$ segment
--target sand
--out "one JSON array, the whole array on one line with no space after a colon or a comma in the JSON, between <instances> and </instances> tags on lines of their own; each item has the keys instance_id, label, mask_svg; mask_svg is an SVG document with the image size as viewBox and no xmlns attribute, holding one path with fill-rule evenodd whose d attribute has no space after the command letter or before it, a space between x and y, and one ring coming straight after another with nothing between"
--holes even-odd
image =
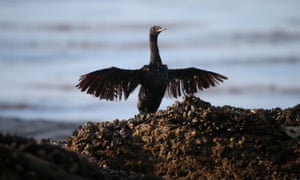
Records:
<instances>
[{"instance_id":1,"label":"sand","mask_svg":"<svg viewBox=\"0 0 300 180\"><path fill-rule=\"evenodd\" d=\"M39 139L45 138L49 138L59 140L64 140L68 137L72 135L73 131L80 126L84 124L83 122L61 122L55 121L55 122L47 120L23 120L16 118L8 118L0 117L0 132L5 133L16 135L24 137Z\"/></svg>"}]
</instances>

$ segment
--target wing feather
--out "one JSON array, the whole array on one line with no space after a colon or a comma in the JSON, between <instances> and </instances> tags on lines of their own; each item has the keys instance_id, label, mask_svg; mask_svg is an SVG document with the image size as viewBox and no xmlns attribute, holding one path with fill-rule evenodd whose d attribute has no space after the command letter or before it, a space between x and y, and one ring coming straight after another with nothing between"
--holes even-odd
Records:
<instances>
[{"instance_id":1,"label":"wing feather","mask_svg":"<svg viewBox=\"0 0 300 180\"><path fill-rule=\"evenodd\" d=\"M86 91L86 92L102 99L111 100L111 101L116 100L122 100L122 98L127 99L132 91L141 83L142 78L142 74L141 70L129 70L113 67L105 69L94 71L81 76L79 82L76 86L82 91Z\"/></svg>"},{"instance_id":2,"label":"wing feather","mask_svg":"<svg viewBox=\"0 0 300 180\"><path fill-rule=\"evenodd\" d=\"M169 79L167 87L167 92L169 96L177 97L182 95L182 94L186 95L187 94L193 94L200 90L202 90L208 88L212 86L215 86L227 79L227 77L217 73L200 69L194 68L186 68L184 69L169 69L168 79Z\"/></svg>"}]
</instances>

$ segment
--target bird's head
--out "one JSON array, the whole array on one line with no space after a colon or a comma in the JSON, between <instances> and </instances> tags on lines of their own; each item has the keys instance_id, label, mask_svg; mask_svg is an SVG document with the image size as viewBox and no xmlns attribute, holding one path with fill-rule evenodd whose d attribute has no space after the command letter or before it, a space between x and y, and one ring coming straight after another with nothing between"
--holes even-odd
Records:
<instances>
[{"instance_id":1,"label":"bird's head","mask_svg":"<svg viewBox=\"0 0 300 180\"><path fill-rule=\"evenodd\" d=\"M156 35L156 36L161 32L167 29L165 28L160 27L162 26L152 26L150 29L150 34L152 35Z\"/></svg>"}]
</instances>

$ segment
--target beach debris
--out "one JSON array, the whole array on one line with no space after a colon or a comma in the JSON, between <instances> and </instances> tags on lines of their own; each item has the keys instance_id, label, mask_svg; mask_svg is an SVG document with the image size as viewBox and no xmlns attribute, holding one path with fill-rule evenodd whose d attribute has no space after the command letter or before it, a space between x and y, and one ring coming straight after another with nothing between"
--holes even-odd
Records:
<instances>
[{"instance_id":1,"label":"beach debris","mask_svg":"<svg viewBox=\"0 0 300 180\"><path fill-rule=\"evenodd\" d=\"M282 126L284 132L289 136L293 138L298 138L300 135L300 126Z\"/></svg>"}]
</instances>

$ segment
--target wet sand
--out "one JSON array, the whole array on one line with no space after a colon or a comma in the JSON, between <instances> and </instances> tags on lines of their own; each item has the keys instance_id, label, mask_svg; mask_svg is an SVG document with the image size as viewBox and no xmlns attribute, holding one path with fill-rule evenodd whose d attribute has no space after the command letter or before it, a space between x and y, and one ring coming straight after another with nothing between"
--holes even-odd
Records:
<instances>
[{"instance_id":1,"label":"wet sand","mask_svg":"<svg viewBox=\"0 0 300 180\"><path fill-rule=\"evenodd\" d=\"M26 137L38 139L47 138L60 140L64 140L68 137L72 135L73 131L80 126L84 124L83 122L61 122L55 121L55 122L47 120L23 120L16 118L8 118L0 117L0 132Z\"/></svg>"}]
</instances>

